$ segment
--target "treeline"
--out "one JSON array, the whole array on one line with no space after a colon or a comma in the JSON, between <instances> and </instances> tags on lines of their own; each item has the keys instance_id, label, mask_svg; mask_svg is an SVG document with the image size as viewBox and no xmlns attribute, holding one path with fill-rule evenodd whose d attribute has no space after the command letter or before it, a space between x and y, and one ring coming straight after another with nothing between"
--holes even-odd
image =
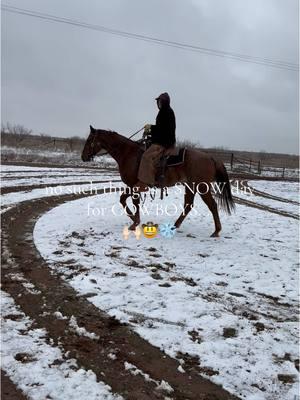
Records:
<instances>
[{"instance_id":1,"label":"treeline","mask_svg":"<svg viewBox=\"0 0 300 400\"><path fill-rule=\"evenodd\" d=\"M42 134L33 134L32 131L26 128L21 125L12 125L8 123L5 125L1 125L1 142L2 146L9 146L7 147L21 148L47 150L70 152L81 152L85 142L85 139L75 136L70 137L66 138L56 137L48 135Z\"/></svg>"}]
</instances>

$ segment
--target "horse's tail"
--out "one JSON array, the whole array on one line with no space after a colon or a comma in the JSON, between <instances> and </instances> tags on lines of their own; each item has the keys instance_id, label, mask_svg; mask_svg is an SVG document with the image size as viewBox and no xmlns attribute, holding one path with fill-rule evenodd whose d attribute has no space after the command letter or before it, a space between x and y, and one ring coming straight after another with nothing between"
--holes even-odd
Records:
<instances>
[{"instance_id":1,"label":"horse's tail","mask_svg":"<svg viewBox=\"0 0 300 400\"><path fill-rule=\"evenodd\" d=\"M217 197L218 203L220 207L224 210L230 215L235 209L235 204L232 196L231 187L227 171L223 163L215 161L216 170L215 179L215 180L219 187L221 191L221 192Z\"/></svg>"}]
</instances>

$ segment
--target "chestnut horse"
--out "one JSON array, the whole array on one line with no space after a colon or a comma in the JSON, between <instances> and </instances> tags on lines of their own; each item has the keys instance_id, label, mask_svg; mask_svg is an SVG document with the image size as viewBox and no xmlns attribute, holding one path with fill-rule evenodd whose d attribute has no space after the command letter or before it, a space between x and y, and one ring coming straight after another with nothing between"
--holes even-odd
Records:
<instances>
[{"instance_id":1,"label":"chestnut horse","mask_svg":"<svg viewBox=\"0 0 300 400\"><path fill-rule=\"evenodd\" d=\"M175 228L179 227L192 208L195 195L197 191L213 215L215 230L211 237L218 237L221 230L221 225L219 217L217 204L212 195L211 190L211 182L217 182L219 189L222 184L221 193L217 193L217 199L220 206L229 214L235 207L231 192L231 188L226 169L223 163L213 158L208 154L196 149L187 149L186 151L184 163L176 166L168 167L165 173L165 179L163 183L165 187L173 186L179 182L185 185L184 209L175 223ZM131 189L121 194L120 201L126 212L133 222L130 229L134 230L140 223L140 215L139 210L140 200L140 196L132 195L137 193L134 189L137 179L139 165L144 149L140 143L135 142L115 132L97 129L90 126L90 133L85 144L81 157L84 162L89 161L98 153L103 149L118 163L121 180ZM135 215L128 207L126 201L131 196L135 209ZM196 186L198 190L193 190Z\"/></svg>"}]
</instances>

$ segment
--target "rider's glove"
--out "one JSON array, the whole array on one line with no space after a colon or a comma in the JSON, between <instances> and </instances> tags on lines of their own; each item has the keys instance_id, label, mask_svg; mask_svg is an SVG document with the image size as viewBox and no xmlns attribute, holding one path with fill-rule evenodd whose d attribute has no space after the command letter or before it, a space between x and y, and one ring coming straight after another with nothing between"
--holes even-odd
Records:
<instances>
[{"instance_id":1,"label":"rider's glove","mask_svg":"<svg viewBox=\"0 0 300 400\"><path fill-rule=\"evenodd\" d=\"M144 127L144 134L150 134L151 132L151 124L146 124Z\"/></svg>"}]
</instances>

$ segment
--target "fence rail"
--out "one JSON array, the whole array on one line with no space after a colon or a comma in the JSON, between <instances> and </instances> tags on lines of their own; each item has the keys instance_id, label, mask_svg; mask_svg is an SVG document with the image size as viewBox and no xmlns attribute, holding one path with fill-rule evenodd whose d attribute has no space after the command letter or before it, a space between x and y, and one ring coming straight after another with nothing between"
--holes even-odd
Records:
<instances>
[{"instance_id":1,"label":"fence rail","mask_svg":"<svg viewBox=\"0 0 300 400\"><path fill-rule=\"evenodd\" d=\"M250 158L249 159L242 157L237 157L231 152L230 167L231 171L236 171L240 170L258 174L258 175L262 175L263 172L268 173L273 173L284 178L288 169L284 166L280 166L268 165L267 163L263 163L262 160L254 160Z\"/></svg>"}]
</instances>

